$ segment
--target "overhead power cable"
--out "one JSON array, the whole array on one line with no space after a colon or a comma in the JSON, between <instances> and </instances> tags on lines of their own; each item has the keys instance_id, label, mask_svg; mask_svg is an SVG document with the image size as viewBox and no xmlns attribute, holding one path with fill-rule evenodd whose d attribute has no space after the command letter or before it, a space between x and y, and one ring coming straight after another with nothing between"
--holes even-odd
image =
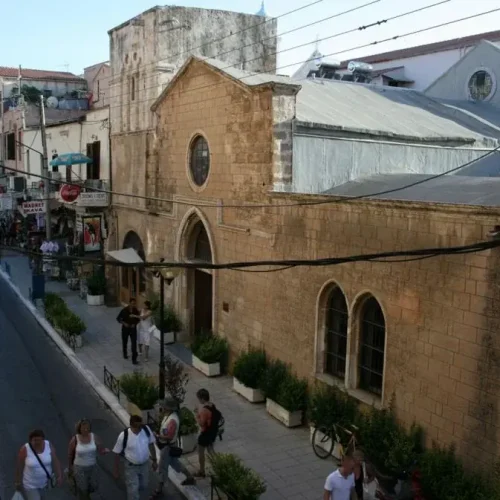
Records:
<instances>
[{"instance_id":1,"label":"overhead power cable","mask_svg":"<svg viewBox=\"0 0 500 500\"><path fill-rule=\"evenodd\" d=\"M201 203L195 204L180 200L176 200L157 197L151 197L129 193L125 193L102 188L90 187L85 186L86 190L105 193L115 196L123 196L138 199L142 199L153 202L169 203L200 208L217 208L224 209L228 208L237 209L277 209L289 207L296 207L315 206L356 201L361 199L374 198L408 189L431 181L456 172L486 158L500 150L500 145L477 158L441 173L437 174L394 188L362 195L353 196L337 195L340 198L324 199L314 201L287 203L251 204L243 204ZM30 173L31 176L56 183L51 177ZM26 174L24 170L3 166L4 170ZM81 184L68 182L57 181L58 184L65 184L82 188ZM327 197L336 195L329 195L315 194L315 196ZM285 193L289 195L301 195L301 193ZM270 192L270 196L274 194L282 194Z\"/></svg>"},{"instance_id":2,"label":"overhead power cable","mask_svg":"<svg viewBox=\"0 0 500 500\"><path fill-rule=\"evenodd\" d=\"M89 262L99 265L110 265L116 267L123 267L152 269L171 268L220 270L243 269L268 266L289 267L327 267L342 264L357 262L380 262L380 259L410 257L437 256L479 252L500 246L500 240L483 241L469 245L406 250L353 255L344 257L333 257L318 259L299 259L232 262L218 264L214 263L190 261L184 262L171 261L155 262L146 262L130 264L106 259L94 259L87 257L82 257L62 255L47 256L40 252L24 250L13 247L2 245L0 249L13 251L36 258L52 258L63 261L74 261Z\"/></svg>"},{"instance_id":3,"label":"overhead power cable","mask_svg":"<svg viewBox=\"0 0 500 500\"><path fill-rule=\"evenodd\" d=\"M397 19L415 14L438 6L451 1L452 0L441 0L441 1L402 13L386 19L382 19L374 22L344 31L338 32L318 40L314 40L289 48L277 51L271 55L276 55L303 47L317 42L335 38L359 31L363 31L370 28L384 24ZM340 54L363 47L377 44L399 38L407 35L400 35L392 38L376 42L372 42L366 45L347 49L338 52L333 55ZM194 91L205 88L210 88L220 86L220 82L182 91L185 93ZM316 60L312 58L304 61L300 61L276 68L276 71L307 62ZM263 71L252 72L238 80L242 81L247 78L261 74L266 74L269 72ZM138 99L133 102L136 104L147 102L151 103L154 99ZM128 91L120 94L110 96L110 98L115 100L123 96L128 95ZM234 69L234 65L228 65L220 69L221 71ZM142 91L153 89L157 89L159 85L153 85L149 87L145 87ZM252 62L260 59L260 56L246 61L246 63ZM122 106L120 104L111 104L110 109ZM332 17L336 17L352 11L345 11ZM156 77L156 75L151 75L145 79ZM145 109L143 113L149 112L149 109ZM334 54L329 54L322 57L328 57ZM211 58L200 59L207 60ZM321 19L322 21L329 18ZM370 4L361 6L364 7ZM223 55L224 53L217 55Z\"/></svg>"}]
</instances>

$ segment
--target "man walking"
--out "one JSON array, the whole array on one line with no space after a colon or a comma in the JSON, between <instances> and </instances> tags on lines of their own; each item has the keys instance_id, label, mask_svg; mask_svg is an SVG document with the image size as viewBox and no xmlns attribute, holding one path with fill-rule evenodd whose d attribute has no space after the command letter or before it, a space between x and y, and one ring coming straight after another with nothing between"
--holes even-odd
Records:
<instances>
[{"instance_id":1,"label":"man walking","mask_svg":"<svg viewBox=\"0 0 500 500\"><path fill-rule=\"evenodd\" d=\"M121 310L117 317L117 321L122 325L122 346L124 359L128 359L128 340L130 337L132 356L132 362L134 365L138 365L137 358L137 325L140 320L140 314L136 306L136 299L131 298L128 306Z\"/></svg>"},{"instance_id":2,"label":"man walking","mask_svg":"<svg viewBox=\"0 0 500 500\"><path fill-rule=\"evenodd\" d=\"M214 452L213 446L218 435L222 420L222 414L210 400L210 396L208 390L204 389L200 389L196 395L199 402L199 408L195 410L197 421L200 428L200 433L198 439L198 448L199 468L198 477L205 477L206 473L205 466L207 452L211 456Z\"/></svg>"},{"instance_id":3,"label":"man walking","mask_svg":"<svg viewBox=\"0 0 500 500\"><path fill-rule=\"evenodd\" d=\"M149 462L150 456L153 463L153 470L157 470L157 463L155 445L155 437L153 433L147 425L143 425L142 418L137 415L130 416L130 427L121 432L113 449L115 456L114 475L117 480L119 476L119 469L120 457L124 457L124 474L128 500L140 500L141 492L147 489L149 477Z\"/></svg>"},{"instance_id":4,"label":"man walking","mask_svg":"<svg viewBox=\"0 0 500 500\"><path fill-rule=\"evenodd\" d=\"M323 500L350 500L355 494L354 459L350 456L344 456L341 466L327 477L324 488Z\"/></svg>"}]
</instances>

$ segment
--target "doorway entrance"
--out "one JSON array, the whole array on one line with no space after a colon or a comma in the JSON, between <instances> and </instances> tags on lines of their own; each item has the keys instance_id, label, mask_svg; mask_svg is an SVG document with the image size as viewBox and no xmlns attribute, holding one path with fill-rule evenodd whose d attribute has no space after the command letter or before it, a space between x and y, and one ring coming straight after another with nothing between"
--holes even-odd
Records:
<instances>
[{"instance_id":1,"label":"doorway entrance","mask_svg":"<svg viewBox=\"0 0 500 500\"><path fill-rule=\"evenodd\" d=\"M128 303L131 298L135 298L137 302L138 307L141 307L145 299L146 287L146 278L145 269L143 268L121 267L120 300L123 303ZM145 261L144 247L140 238L134 231L129 231L124 238L123 249L131 248L135 250L142 260Z\"/></svg>"},{"instance_id":2,"label":"doorway entrance","mask_svg":"<svg viewBox=\"0 0 500 500\"><path fill-rule=\"evenodd\" d=\"M213 331L213 271L208 269L196 269L191 271L188 282L190 299L189 302L191 306L193 322L192 323L192 334L196 335ZM212 254L211 247L207 232L202 221L197 221L193 227L188 245L188 260L192 262L201 263L212 263Z\"/></svg>"}]
</instances>

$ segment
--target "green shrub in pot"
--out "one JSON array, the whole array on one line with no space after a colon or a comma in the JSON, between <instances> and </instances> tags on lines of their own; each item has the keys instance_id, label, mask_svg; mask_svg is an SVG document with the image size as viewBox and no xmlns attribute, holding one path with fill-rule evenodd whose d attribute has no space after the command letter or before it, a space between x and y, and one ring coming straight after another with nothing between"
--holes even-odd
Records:
<instances>
[{"instance_id":1,"label":"green shrub in pot","mask_svg":"<svg viewBox=\"0 0 500 500\"><path fill-rule=\"evenodd\" d=\"M297 377L289 372L280 385L276 395L276 399L272 399L283 408L290 412L303 411L307 408L307 381Z\"/></svg>"},{"instance_id":2,"label":"green shrub in pot","mask_svg":"<svg viewBox=\"0 0 500 500\"><path fill-rule=\"evenodd\" d=\"M233 368L233 376L242 384L252 389L258 389L262 386L262 381L266 371L267 363L266 353L261 350L250 349L249 351L241 353L235 362Z\"/></svg>"},{"instance_id":3,"label":"green shrub in pot","mask_svg":"<svg viewBox=\"0 0 500 500\"><path fill-rule=\"evenodd\" d=\"M153 310L153 316L155 324L160 330L163 323L163 331L168 333L169 332L179 332L182 328L182 324L180 320L172 306L165 304L163 314L163 322L161 318L159 304L157 304Z\"/></svg>"},{"instance_id":4,"label":"green shrub in pot","mask_svg":"<svg viewBox=\"0 0 500 500\"><path fill-rule=\"evenodd\" d=\"M215 334L207 333L196 335L195 341L191 345L191 349L194 356L195 356L203 362L209 364L220 363L222 366L226 360L228 352L228 345L227 340Z\"/></svg>"},{"instance_id":5,"label":"green shrub in pot","mask_svg":"<svg viewBox=\"0 0 500 500\"><path fill-rule=\"evenodd\" d=\"M106 291L106 280L104 274L98 273L100 274L95 274L91 276L87 279L88 294L92 296L96 296L105 295Z\"/></svg>"},{"instance_id":6,"label":"green shrub in pot","mask_svg":"<svg viewBox=\"0 0 500 500\"><path fill-rule=\"evenodd\" d=\"M264 375L261 382L261 389L265 397L274 401L277 402L278 395L281 385L289 375L289 368L285 363L279 360L271 360L267 365Z\"/></svg>"},{"instance_id":7,"label":"green shrub in pot","mask_svg":"<svg viewBox=\"0 0 500 500\"><path fill-rule=\"evenodd\" d=\"M135 372L131 374L125 374L120 379L120 389L126 394L127 398L141 410L148 410L153 408L158 399L158 387L152 378L145 374L139 372Z\"/></svg>"},{"instance_id":8,"label":"green shrub in pot","mask_svg":"<svg viewBox=\"0 0 500 500\"><path fill-rule=\"evenodd\" d=\"M69 334L77 336L83 334L86 330L86 326L84 321L78 316L69 310L57 320L59 328Z\"/></svg>"},{"instance_id":9,"label":"green shrub in pot","mask_svg":"<svg viewBox=\"0 0 500 500\"><path fill-rule=\"evenodd\" d=\"M315 427L325 426L329 428L335 423L343 427L347 427L357 421L358 407L357 402L345 392L336 387L332 387L324 384L317 384L314 388L310 395L308 406L308 418L310 423Z\"/></svg>"},{"instance_id":10,"label":"green shrub in pot","mask_svg":"<svg viewBox=\"0 0 500 500\"><path fill-rule=\"evenodd\" d=\"M180 436L185 436L197 433L198 431L198 425L194 413L190 409L186 407L181 407L179 416L180 420L180 427L179 432Z\"/></svg>"},{"instance_id":11,"label":"green shrub in pot","mask_svg":"<svg viewBox=\"0 0 500 500\"><path fill-rule=\"evenodd\" d=\"M266 484L255 471L245 466L239 458L231 454L224 454L218 453L210 457L213 473L213 478L215 485L223 491L230 499L245 500L257 500L266 492Z\"/></svg>"}]
</instances>

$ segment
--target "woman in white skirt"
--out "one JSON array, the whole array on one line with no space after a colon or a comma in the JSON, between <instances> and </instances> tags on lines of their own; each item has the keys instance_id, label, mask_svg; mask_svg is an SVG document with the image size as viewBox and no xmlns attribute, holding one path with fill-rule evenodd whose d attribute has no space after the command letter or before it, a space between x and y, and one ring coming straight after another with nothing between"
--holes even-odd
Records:
<instances>
[{"instance_id":1,"label":"woman in white skirt","mask_svg":"<svg viewBox=\"0 0 500 500\"><path fill-rule=\"evenodd\" d=\"M46 440L43 430L35 430L30 433L28 441L19 452L16 473L16 491L24 491L24 497L28 500L40 500L50 495L50 489L62 485L62 473L60 463L53 447L50 442Z\"/></svg>"},{"instance_id":2,"label":"woman in white skirt","mask_svg":"<svg viewBox=\"0 0 500 500\"><path fill-rule=\"evenodd\" d=\"M143 347L144 349L145 361L148 361L150 341L152 332L153 323L153 319L152 314L151 305L150 301L145 301L143 309L141 310L139 328L139 332L138 347L139 355L143 355Z\"/></svg>"}]
</instances>

